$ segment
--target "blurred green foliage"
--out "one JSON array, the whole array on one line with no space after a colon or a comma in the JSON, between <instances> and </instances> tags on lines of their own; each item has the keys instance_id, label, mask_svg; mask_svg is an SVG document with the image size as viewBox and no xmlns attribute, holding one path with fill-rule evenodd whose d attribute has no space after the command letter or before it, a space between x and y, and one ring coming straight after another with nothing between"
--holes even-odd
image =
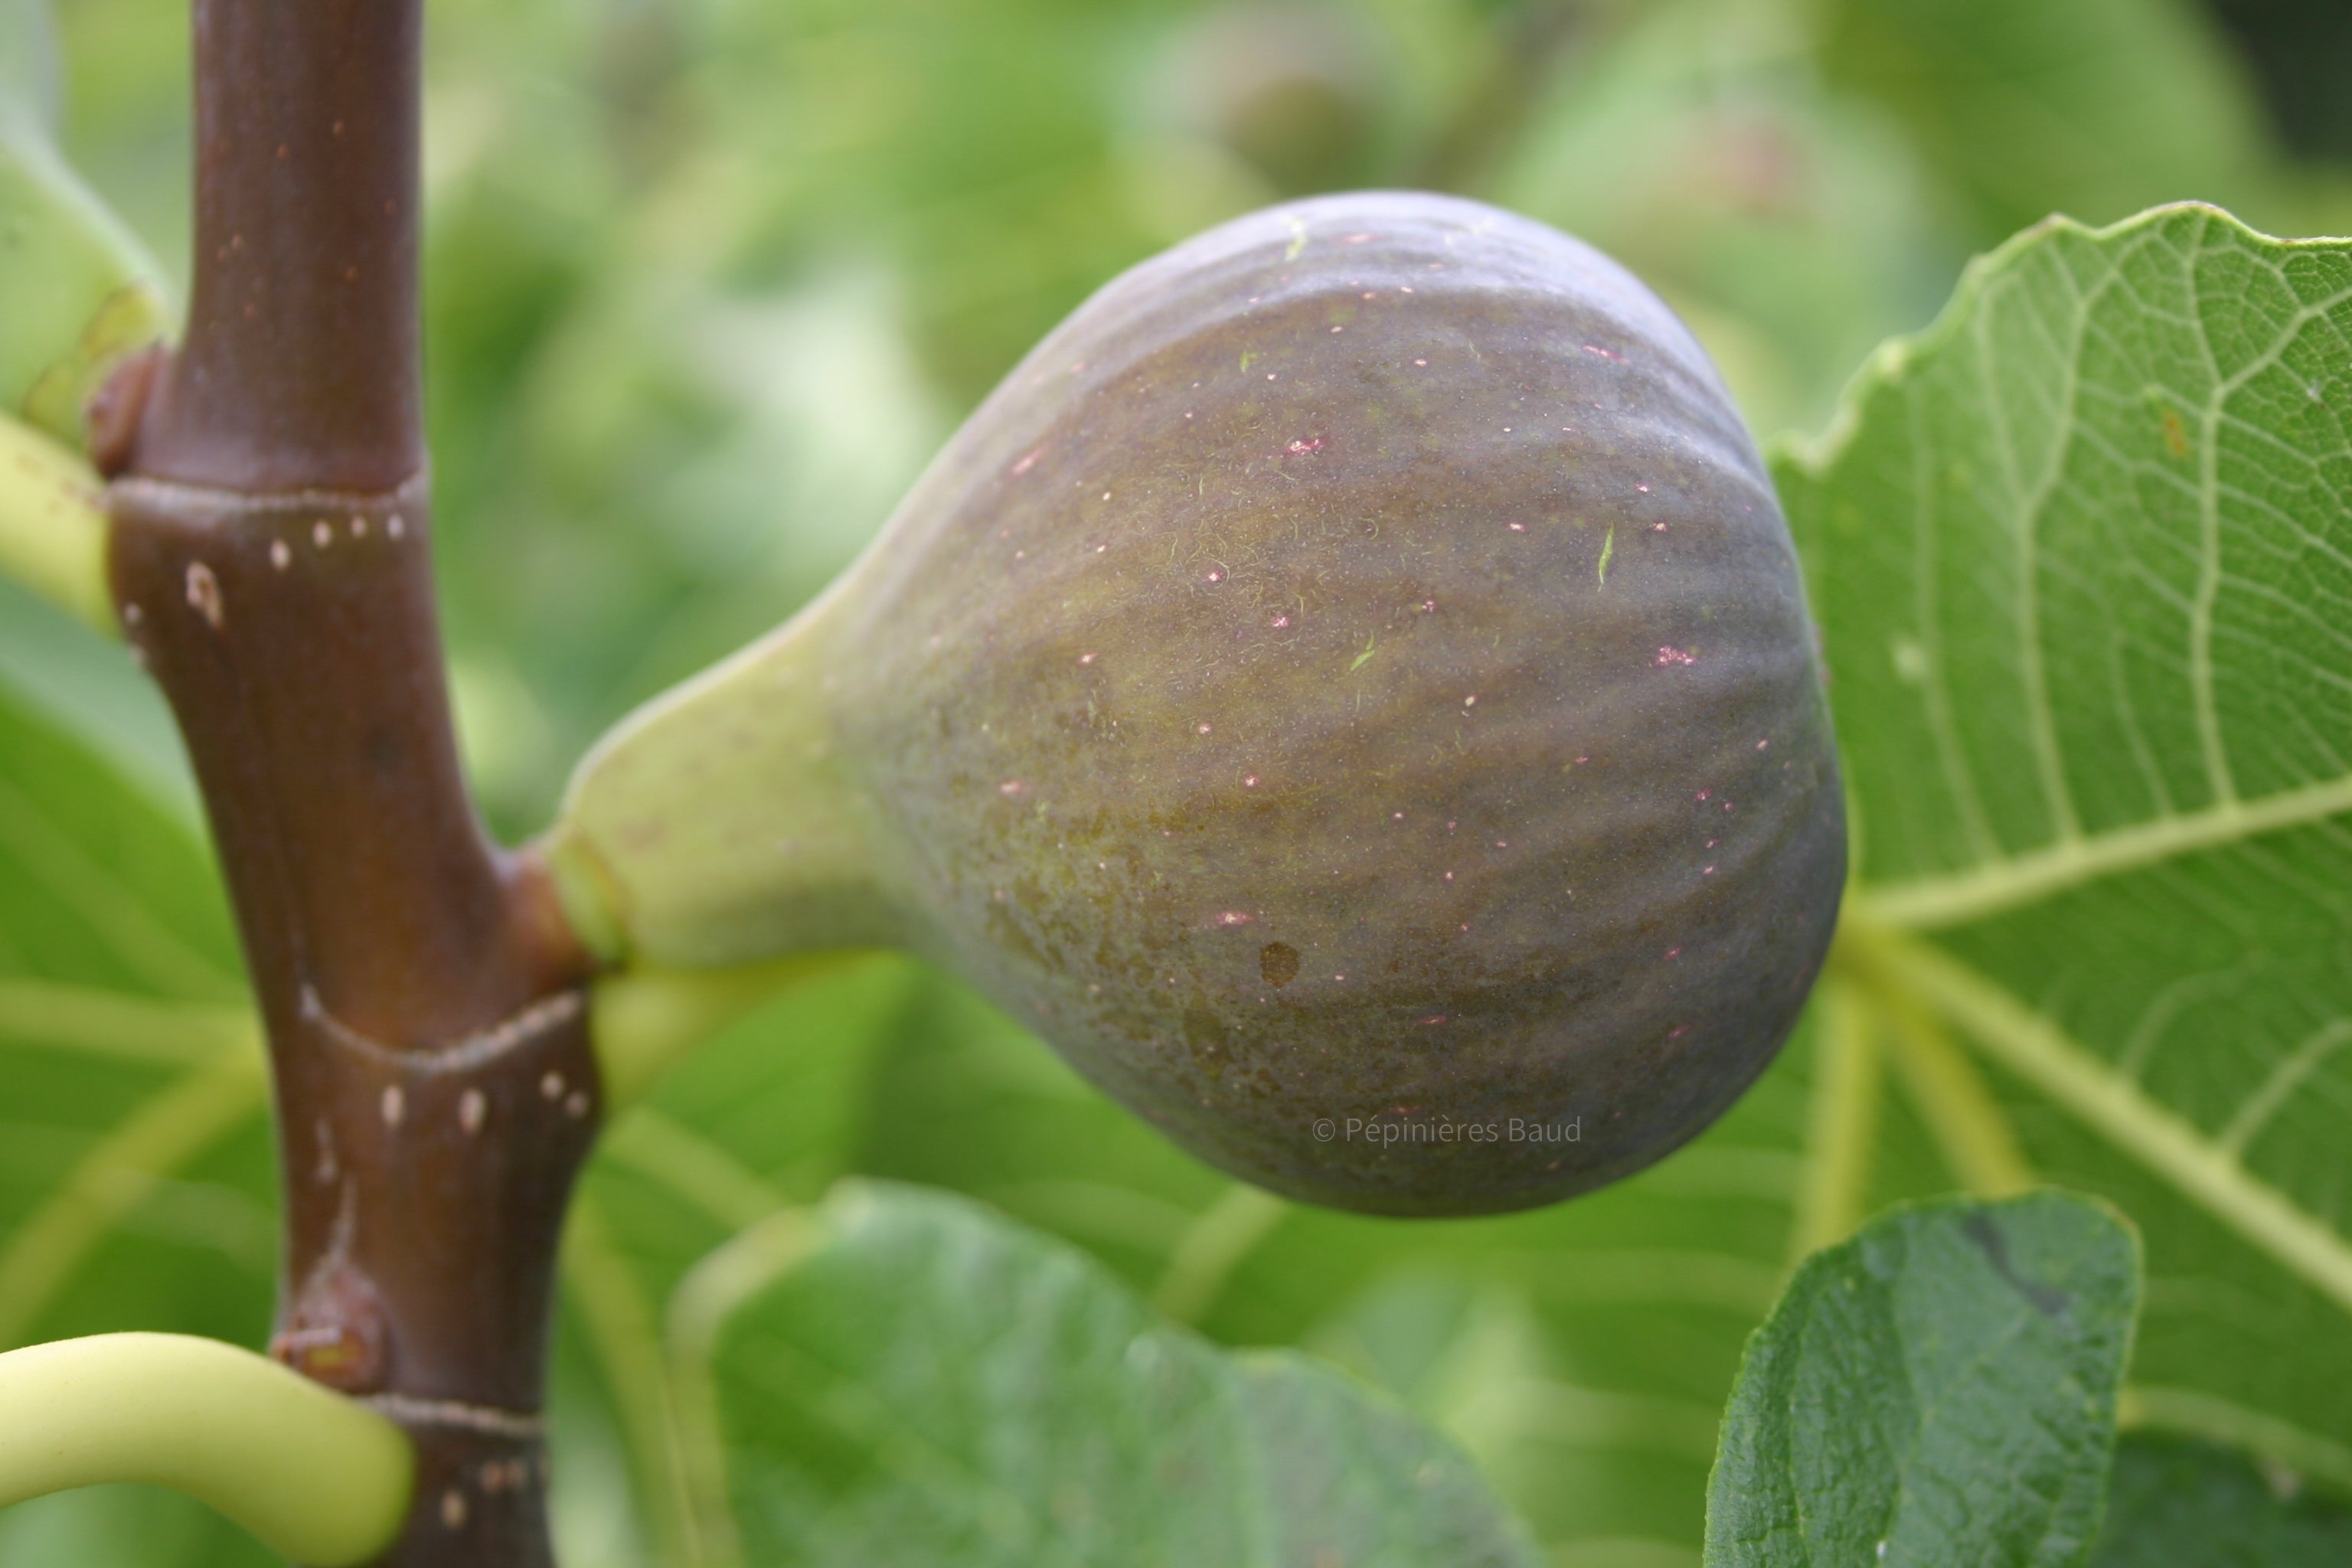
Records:
<instances>
[{"instance_id":1,"label":"blurred green foliage","mask_svg":"<svg viewBox=\"0 0 2352 1568\"><path fill-rule=\"evenodd\" d=\"M573 758L618 713L780 620L854 553L955 422L1037 337L1116 270L1199 228L1278 196L1340 185L1433 185L1491 198L1566 227L1624 259L1682 310L1718 359L1760 435L1822 424L1843 381L1881 337L1923 324L1970 255L2050 210L2107 222L2159 199L2210 198L2278 233L2352 227L2342 177L2294 163L2273 145L2250 68L2211 16L2181 0L438 0L430 14L428 342L442 570L466 742L494 822L512 837L542 822ZM65 0L66 149L172 268L184 267L188 207L184 0Z\"/></svg>"}]
</instances>

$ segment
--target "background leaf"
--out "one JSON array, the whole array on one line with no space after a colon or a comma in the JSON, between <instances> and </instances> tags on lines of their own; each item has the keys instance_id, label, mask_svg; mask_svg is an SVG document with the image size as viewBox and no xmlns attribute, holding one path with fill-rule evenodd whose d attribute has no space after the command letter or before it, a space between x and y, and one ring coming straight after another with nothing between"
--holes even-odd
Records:
<instances>
[{"instance_id":1,"label":"background leaf","mask_svg":"<svg viewBox=\"0 0 2352 1568\"><path fill-rule=\"evenodd\" d=\"M1080 1252L1024 1231L967 1202L905 1188L863 1184L844 1187L813 1215L789 1214L717 1252L689 1280L680 1304L681 1352L706 1355L727 1487L738 1510L744 1560L754 1563L961 1564L1250 1563L1533 1568L1537 1555L1465 1458L1401 1409L1370 1397L1340 1375L1293 1353L1230 1357L1182 1330L1164 1326Z\"/></svg>"},{"instance_id":2,"label":"background leaf","mask_svg":"<svg viewBox=\"0 0 2352 1568\"><path fill-rule=\"evenodd\" d=\"M0 0L0 407L79 447L83 401L116 358L162 334L164 305L153 268L127 228L76 176L50 142L58 107L56 36L46 0Z\"/></svg>"},{"instance_id":3,"label":"background leaf","mask_svg":"<svg viewBox=\"0 0 2352 1568\"><path fill-rule=\"evenodd\" d=\"M1721 1454L1710 1484L1706 1563L1725 1568L1801 1568L1883 1563L1960 1568L2070 1568L2084 1559L2099 1526L2116 1407L2138 1293L2138 1255L2129 1231L2103 1207L2063 1194L2042 1194L1996 1205L1946 1204L1898 1212L1874 1222L1852 1240L1809 1259L1749 1347L1724 1422Z\"/></svg>"},{"instance_id":4,"label":"background leaf","mask_svg":"<svg viewBox=\"0 0 2352 1568\"><path fill-rule=\"evenodd\" d=\"M274 1160L266 1133L268 1090L215 868L179 815L157 805L57 721L0 685L0 1077L8 1086L0 1131L0 1346L129 1328L202 1332L258 1349L266 1337L277 1259ZM50 1498L0 1514L0 1561L259 1564L270 1556L219 1517L175 1495L111 1488Z\"/></svg>"},{"instance_id":5,"label":"background leaf","mask_svg":"<svg viewBox=\"0 0 2352 1568\"><path fill-rule=\"evenodd\" d=\"M2105 1525L2092 1561L2095 1568L2158 1568L2193 1562L2202 1568L2323 1568L2352 1559L2352 1510L2324 1498L2303 1495L2292 1478L2274 1471L2267 1476L2236 1452L2196 1440L2137 1436L2119 1443L2108 1494Z\"/></svg>"},{"instance_id":6,"label":"background leaf","mask_svg":"<svg viewBox=\"0 0 2352 1568\"><path fill-rule=\"evenodd\" d=\"M2218 21L2198 6L2171 0L1835 0L1823 9L1821 56L1832 82L1886 106L1985 227L2003 235L2060 211L2091 223L2115 222L2149 205L2189 198L2234 202L2250 219L2280 224L2287 194L2266 171L2259 111L2243 89L2248 68L2220 47Z\"/></svg>"},{"instance_id":7,"label":"background leaf","mask_svg":"<svg viewBox=\"0 0 2352 1568\"><path fill-rule=\"evenodd\" d=\"M0 0L0 123L16 121L20 134L28 130L53 131L60 111L59 63L56 28L48 0Z\"/></svg>"}]
</instances>

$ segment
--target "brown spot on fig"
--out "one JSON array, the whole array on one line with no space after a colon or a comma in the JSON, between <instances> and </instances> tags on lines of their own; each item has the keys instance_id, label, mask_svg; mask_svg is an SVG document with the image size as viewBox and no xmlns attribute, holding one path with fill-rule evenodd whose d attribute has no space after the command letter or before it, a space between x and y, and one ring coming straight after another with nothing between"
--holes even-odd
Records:
<instances>
[{"instance_id":1,"label":"brown spot on fig","mask_svg":"<svg viewBox=\"0 0 2352 1568\"><path fill-rule=\"evenodd\" d=\"M1296 948L1286 942L1275 942L1262 947L1259 953L1261 974L1265 983L1276 988L1286 986L1298 974L1301 965L1301 955Z\"/></svg>"}]
</instances>

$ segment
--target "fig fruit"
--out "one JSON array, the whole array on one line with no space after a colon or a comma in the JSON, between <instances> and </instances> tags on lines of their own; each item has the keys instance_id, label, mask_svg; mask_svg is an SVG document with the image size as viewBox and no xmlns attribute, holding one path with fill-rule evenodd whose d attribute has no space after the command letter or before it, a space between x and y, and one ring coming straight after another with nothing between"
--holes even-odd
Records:
<instances>
[{"instance_id":1,"label":"fig fruit","mask_svg":"<svg viewBox=\"0 0 2352 1568\"><path fill-rule=\"evenodd\" d=\"M634 718L583 765L548 852L577 924L611 954L706 965L824 944L905 942L971 980L1105 1089L1203 1159L1283 1194L1344 1208L1408 1215L1505 1211L1578 1194L1648 1164L1705 1128L1759 1073L1792 1026L1831 936L1845 866L1840 779L1797 563L1767 474L1702 350L1654 295L1600 253L1533 222L1454 198L1381 193L1304 201L1233 221L1121 276L1048 337L969 420L858 563L784 629Z\"/></svg>"}]
</instances>

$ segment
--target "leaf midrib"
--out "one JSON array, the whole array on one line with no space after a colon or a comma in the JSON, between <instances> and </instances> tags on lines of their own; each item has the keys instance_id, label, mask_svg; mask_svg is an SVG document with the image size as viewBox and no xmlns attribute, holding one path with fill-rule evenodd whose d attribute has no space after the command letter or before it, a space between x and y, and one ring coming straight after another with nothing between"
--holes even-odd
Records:
<instances>
[{"instance_id":1,"label":"leaf midrib","mask_svg":"<svg viewBox=\"0 0 2352 1568\"><path fill-rule=\"evenodd\" d=\"M1922 931L1960 924L2032 904L2062 892L2122 873L2352 813L2352 774L2248 800L2227 801L2046 846L1946 874L1880 883L1864 882L1849 894L1849 916L1881 928Z\"/></svg>"}]
</instances>

